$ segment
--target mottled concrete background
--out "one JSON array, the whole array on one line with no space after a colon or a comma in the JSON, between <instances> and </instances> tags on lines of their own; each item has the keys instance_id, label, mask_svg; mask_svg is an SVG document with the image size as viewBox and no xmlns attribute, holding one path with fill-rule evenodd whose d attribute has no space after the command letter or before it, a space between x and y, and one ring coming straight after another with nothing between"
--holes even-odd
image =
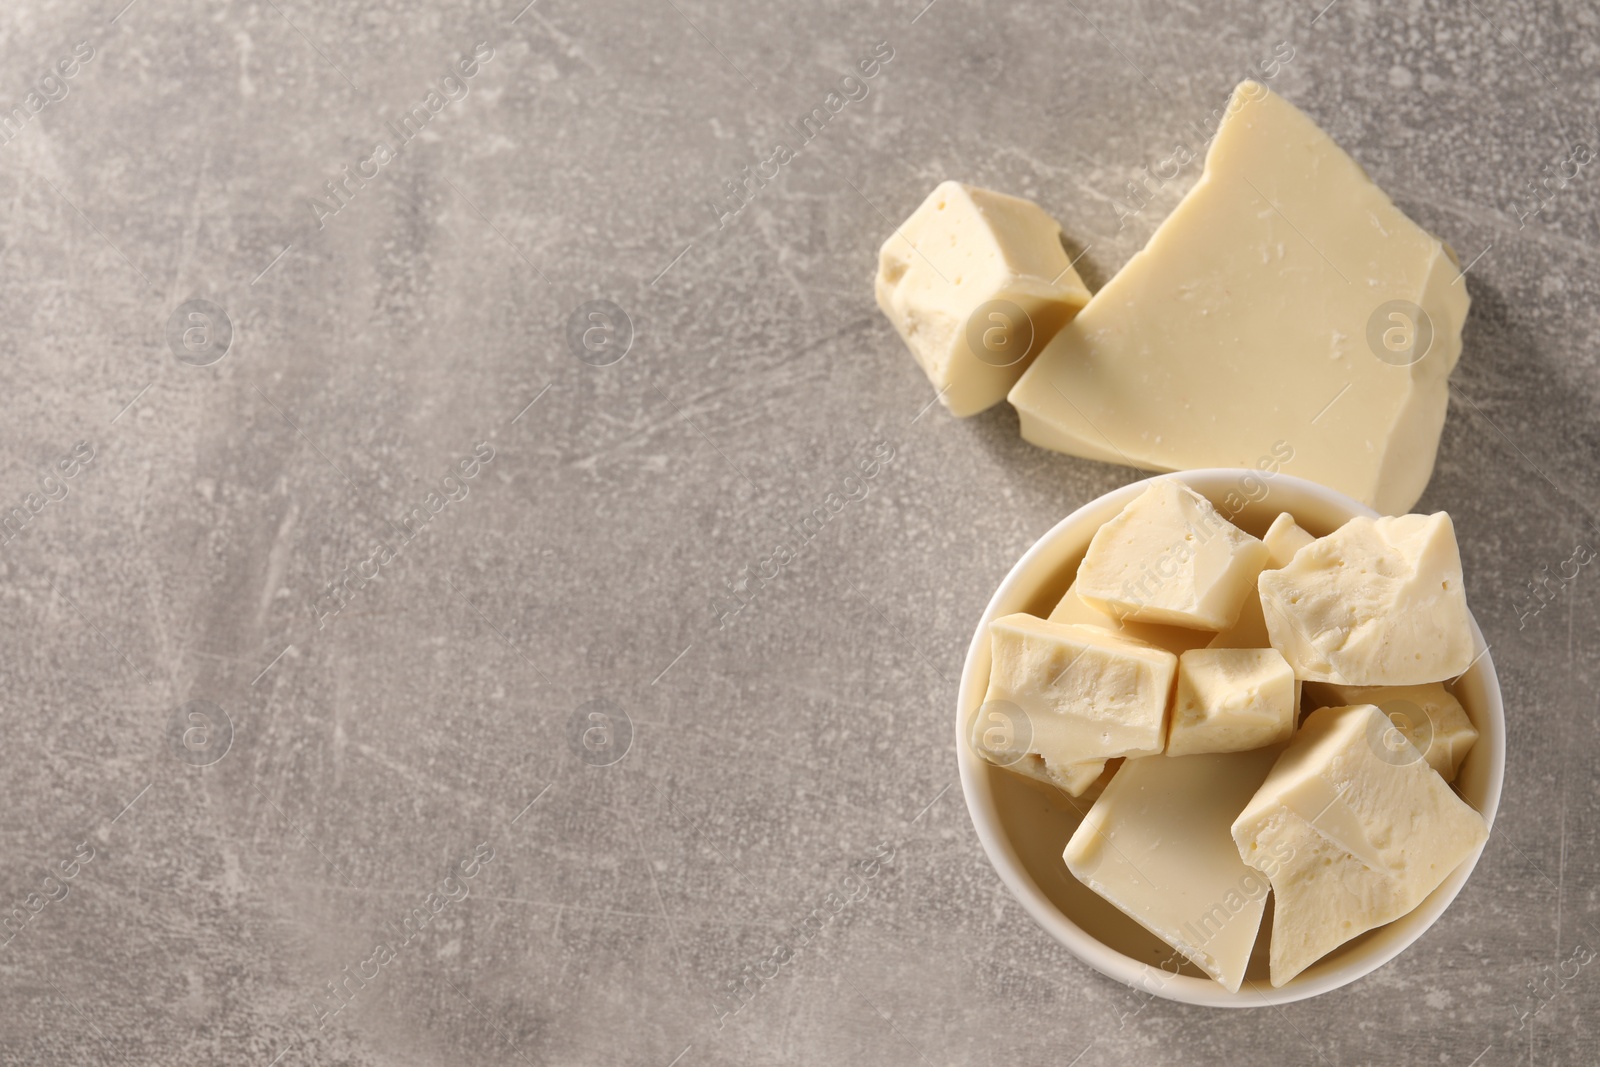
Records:
<instances>
[{"instance_id":1,"label":"mottled concrete background","mask_svg":"<svg viewBox=\"0 0 1600 1067\"><path fill-rule=\"evenodd\" d=\"M1075 3L884 0L767 5L685 0L481 1L61 0L0 11L3 347L0 508L26 517L1 550L4 805L0 822L0 1062L23 1064L1082 1064L1595 1064L1600 966L1573 963L1600 948L1598 563L1561 578L1575 552L1600 546L1598 169L1555 182L1576 145L1600 141L1600 26L1590 5L1544 3ZM1096 286L1137 249L1199 171L1188 167L1138 211L1124 186L1171 155L1250 73L1312 113L1412 215L1460 249L1474 303L1435 478L1421 506L1455 514L1472 598L1504 681L1511 739L1504 806L1477 873L1441 923L1402 957L1354 986L1290 1008L1224 1013L1141 999L1078 963L1032 924L985 863L954 782L953 686L974 621L1009 564L1060 515L1136 475L1024 445L1008 409L961 423L946 416L870 298L876 246L940 178L955 177L1036 198L1061 219ZM729 590L865 459L876 472L800 555L732 614ZM837 90L840 113L742 207L724 191ZM830 917L810 942L767 962L815 909ZM839 87L876 50L876 76Z\"/></svg>"}]
</instances>

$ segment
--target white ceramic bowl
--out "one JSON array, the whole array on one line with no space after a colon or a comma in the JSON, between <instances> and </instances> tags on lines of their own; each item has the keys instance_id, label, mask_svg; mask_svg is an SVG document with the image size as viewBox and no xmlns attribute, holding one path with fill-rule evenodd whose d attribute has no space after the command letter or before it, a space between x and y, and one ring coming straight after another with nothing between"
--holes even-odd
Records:
<instances>
[{"instance_id":1,"label":"white ceramic bowl","mask_svg":"<svg viewBox=\"0 0 1600 1067\"><path fill-rule=\"evenodd\" d=\"M1159 996L1186 1003L1225 1007L1246 1007L1289 1003L1341 987L1379 968L1416 940L1439 918L1469 877L1482 850L1475 851L1414 912L1355 938L1275 990L1267 980L1268 929L1264 926L1240 992L1231 993L1186 961L1177 975L1159 966L1173 954L1165 944L1069 874L1061 853L1088 805L1046 785L990 764L970 748L966 727L985 696L990 670L989 622L1016 611L1045 616L1065 593L1095 531L1145 488L1148 480L1125 486L1088 503L1057 524L1022 556L996 591L978 625L963 668L956 722L960 775L968 809L986 854L1007 887L1036 921L1074 955L1103 974ZM1277 514L1286 510L1310 533L1324 536L1353 516L1377 513L1341 493L1300 478L1245 469L1205 469L1160 476L1181 478L1244 529L1259 537ZM1479 628L1472 625L1481 656L1451 688L1481 734L1454 782L1458 793L1492 825L1501 792L1505 751L1504 711L1496 673Z\"/></svg>"}]
</instances>

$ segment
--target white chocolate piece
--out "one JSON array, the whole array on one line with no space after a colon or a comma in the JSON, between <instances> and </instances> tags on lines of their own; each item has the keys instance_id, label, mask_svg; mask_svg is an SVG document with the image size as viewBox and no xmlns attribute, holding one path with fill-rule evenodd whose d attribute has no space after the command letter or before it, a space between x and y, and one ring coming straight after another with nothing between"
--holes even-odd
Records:
<instances>
[{"instance_id":1,"label":"white chocolate piece","mask_svg":"<svg viewBox=\"0 0 1600 1067\"><path fill-rule=\"evenodd\" d=\"M1275 904L1270 953L1270 981L1278 988L1339 945L1410 912L1487 839L1487 827L1479 814L1462 801L1414 749L1397 757L1385 741L1392 724L1375 705L1320 709L1310 715L1232 827L1232 835L1246 863L1265 869L1268 856Z\"/></svg>"},{"instance_id":2,"label":"white chocolate piece","mask_svg":"<svg viewBox=\"0 0 1600 1067\"><path fill-rule=\"evenodd\" d=\"M1116 757L1158 754L1164 746L1169 697L1178 662L1175 655L1093 626L1054 623L1023 614L1012 614L991 622L992 662L989 688L972 730L973 748L1001 766L1019 766L1027 755L1042 756L1044 776L1068 790L1088 788L1100 772L1072 766Z\"/></svg>"},{"instance_id":3,"label":"white chocolate piece","mask_svg":"<svg viewBox=\"0 0 1600 1067\"><path fill-rule=\"evenodd\" d=\"M1214 649L1256 649L1272 647L1258 595L1253 592L1246 597L1237 621L1232 627L1215 635L1205 646Z\"/></svg>"},{"instance_id":4,"label":"white chocolate piece","mask_svg":"<svg viewBox=\"0 0 1600 1067\"><path fill-rule=\"evenodd\" d=\"M1169 651L1177 655L1190 649L1204 647L1212 640L1211 632L1170 625L1138 622L1131 619L1120 619L1093 606L1079 596L1076 579L1048 617L1053 622L1094 625Z\"/></svg>"},{"instance_id":5,"label":"white chocolate piece","mask_svg":"<svg viewBox=\"0 0 1600 1067\"><path fill-rule=\"evenodd\" d=\"M1235 624L1246 596L1252 592L1267 555L1267 547L1223 518L1209 501L1175 478L1157 479L1096 532L1076 576L1077 595L1091 606L1118 619L1172 625L1215 632Z\"/></svg>"},{"instance_id":6,"label":"white chocolate piece","mask_svg":"<svg viewBox=\"0 0 1600 1067\"><path fill-rule=\"evenodd\" d=\"M1268 549L1268 569L1278 569L1287 565L1298 550L1313 542L1314 536L1300 527L1289 513L1283 512L1276 517L1262 538Z\"/></svg>"},{"instance_id":7,"label":"white chocolate piece","mask_svg":"<svg viewBox=\"0 0 1600 1067\"><path fill-rule=\"evenodd\" d=\"M1291 668L1279 653L1270 649L1195 649L1180 655L1176 694L1165 751L1168 756L1242 751L1278 744L1289 739L1298 718L1296 682Z\"/></svg>"},{"instance_id":8,"label":"white chocolate piece","mask_svg":"<svg viewBox=\"0 0 1600 1067\"><path fill-rule=\"evenodd\" d=\"M1230 834L1230 826L1267 774L1279 751L1275 748L1245 752L1128 760L1122 765L1070 839L1063 856L1072 874L1208 973L1231 992L1238 992L1259 928L1268 891L1268 878L1243 862Z\"/></svg>"},{"instance_id":9,"label":"white chocolate piece","mask_svg":"<svg viewBox=\"0 0 1600 1067\"><path fill-rule=\"evenodd\" d=\"M1246 81L1237 87L1208 152L1202 176L1147 243L1049 344L1010 392L1024 438L1036 445L1102 461L1160 470L1254 466L1270 452L1285 472L1326 484L1389 514L1412 508L1431 476L1447 406L1447 378L1458 360L1469 298L1453 251L1415 223L1309 117L1258 83Z\"/></svg>"},{"instance_id":10,"label":"white chocolate piece","mask_svg":"<svg viewBox=\"0 0 1600 1067\"><path fill-rule=\"evenodd\" d=\"M1163 625L1120 620L1088 604L1077 595L1077 585L1075 580L1047 618L1050 622L1091 625L1167 650L1178 655L1190 649L1204 647L1212 636L1208 632ZM1084 789L1076 786L1086 778L1097 778L1106 765L1104 759L1060 769L1052 776L1058 785L1074 796L1084 796ZM1262 648L1266 643L1264 622L1262 629Z\"/></svg>"},{"instance_id":11,"label":"white chocolate piece","mask_svg":"<svg viewBox=\"0 0 1600 1067\"><path fill-rule=\"evenodd\" d=\"M1389 717L1392 723L1446 781L1454 780L1464 759L1480 735L1460 703L1440 682L1415 686L1345 686L1322 683L1306 683L1306 694L1314 707L1374 704ZM1391 738L1390 747L1398 747L1397 742Z\"/></svg>"},{"instance_id":12,"label":"white chocolate piece","mask_svg":"<svg viewBox=\"0 0 1600 1067\"><path fill-rule=\"evenodd\" d=\"M1215 648L1250 648L1257 649L1270 647L1270 639L1266 626L1258 590L1252 590L1245 598L1238 618L1232 627L1217 634L1206 647ZM1315 538L1296 524L1287 512L1278 515L1261 539L1268 549L1267 562L1263 569L1277 569L1287 565L1299 548L1311 543Z\"/></svg>"},{"instance_id":13,"label":"white chocolate piece","mask_svg":"<svg viewBox=\"0 0 1600 1067\"><path fill-rule=\"evenodd\" d=\"M875 288L877 301L935 387L944 406L957 416L975 415L1002 399L1038 351L1089 300L1089 293L1064 252L1058 223L1038 206L1026 200L947 180L939 185L881 249ZM990 306L995 301L1007 301L1010 307Z\"/></svg>"},{"instance_id":14,"label":"white chocolate piece","mask_svg":"<svg viewBox=\"0 0 1600 1067\"><path fill-rule=\"evenodd\" d=\"M1082 797L1088 795L1092 787L1100 783L1107 764L1107 760L1097 760L1061 765L1039 757L1047 779L1073 797Z\"/></svg>"},{"instance_id":15,"label":"white chocolate piece","mask_svg":"<svg viewBox=\"0 0 1600 1067\"><path fill-rule=\"evenodd\" d=\"M974 747L980 754L1013 772L1046 784L1089 803L1096 799L1110 777L1105 773L1108 761L1102 760L1060 765L1046 763L1043 757L1035 753L1006 752L1003 748L995 752L988 752L974 740ZM989 718L989 722L1004 722L1006 717L1002 716L997 720ZM979 732L975 721L973 735L977 736ZM985 708L979 708L979 716L985 715Z\"/></svg>"},{"instance_id":16,"label":"white chocolate piece","mask_svg":"<svg viewBox=\"0 0 1600 1067\"><path fill-rule=\"evenodd\" d=\"M1271 645L1283 653L1300 679L1348 685L1410 685L1450 679L1466 671L1476 655L1456 539L1448 514L1352 519L1334 533L1300 549L1286 567L1261 573L1258 585Z\"/></svg>"}]
</instances>

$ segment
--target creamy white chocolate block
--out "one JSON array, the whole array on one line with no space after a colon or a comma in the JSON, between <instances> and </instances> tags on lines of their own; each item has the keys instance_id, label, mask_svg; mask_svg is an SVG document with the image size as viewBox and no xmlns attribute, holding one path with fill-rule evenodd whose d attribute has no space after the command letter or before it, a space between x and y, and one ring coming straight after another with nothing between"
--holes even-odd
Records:
<instances>
[{"instance_id":1,"label":"creamy white chocolate block","mask_svg":"<svg viewBox=\"0 0 1600 1067\"><path fill-rule=\"evenodd\" d=\"M1195 649L1180 655L1176 692L1165 751L1168 756L1242 751L1278 744L1289 739L1294 730L1299 711L1295 675L1285 659L1273 649L1228 649Z\"/></svg>"},{"instance_id":2,"label":"creamy white chocolate block","mask_svg":"<svg viewBox=\"0 0 1600 1067\"><path fill-rule=\"evenodd\" d=\"M1316 538L1298 525L1289 513L1283 512L1276 517L1261 539L1268 549L1268 568L1277 569L1287 565L1298 550L1313 542Z\"/></svg>"},{"instance_id":3,"label":"creamy white chocolate block","mask_svg":"<svg viewBox=\"0 0 1600 1067\"><path fill-rule=\"evenodd\" d=\"M1120 619L1090 604L1078 595L1078 586L1076 579L1048 617L1053 622L1094 625L1169 651L1176 655L1193 648L1205 647L1214 636L1209 632L1178 626L1140 622L1130 619Z\"/></svg>"},{"instance_id":4,"label":"creamy white chocolate block","mask_svg":"<svg viewBox=\"0 0 1600 1067\"><path fill-rule=\"evenodd\" d=\"M979 722L975 718L973 725L974 748L987 759L1015 773L1037 780L1090 803L1097 798L1107 779L1105 760L1063 764L1048 763L1037 753L1009 751L1003 747L991 750L984 747L977 739L981 731ZM987 704L979 709L978 715L992 727L996 722L1005 722L1010 717L1002 713L997 719L984 717L986 710L992 710Z\"/></svg>"},{"instance_id":5,"label":"creamy white chocolate block","mask_svg":"<svg viewBox=\"0 0 1600 1067\"><path fill-rule=\"evenodd\" d=\"M1238 991L1259 929L1268 891L1268 876L1242 862L1229 828L1274 764L1279 748L1234 753L1131 759L1123 764L1070 839L1063 856L1071 873L1234 992Z\"/></svg>"},{"instance_id":6,"label":"creamy white chocolate block","mask_svg":"<svg viewBox=\"0 0 1600 1067\"><path fill-rule=\"evenodd\" d=\"M1087 302L1090 294L1067 257L1060 239L1060 225L1038 206L1026 200L947 180L939 185L881 249L875 288L877 301L937 390L944 406L957 416L975 415L1003 398L1037 352Z\"/></svg>"},{"instance_id":7,"label":"creamy white chocolate block","mask_svg":"<svg viewBox=\"0 0 1600 1067\"><path fill-rule=\"evenodd\" d=\"M1375 705L1315 710L1307 719L1231 828L1243 861L1259 868L1271 856L1274 918L1270 952L1270 980L1277 988L1341 944L1412 910L1487 839L1487 827L1479 814L1457 797L1443 779L1420 757L1396 760L1386 742L1391 723Z\"/></svg>"},{"instance_id":8,"label":"creamy white chocolate block","mask_svg":"<svg viewBox=\"0 0 1600 1067\"><path fill-rule=\"evenodd\" d=\"M1193 648L1204 647L1212 637L1211 633L1179 627L1117 619L1082 600L1077 593L1077 584L1075 580L1048 617L1048 621L1066 624L1093 625L1166 650L1176 655ZM1084 796L1083 788L1073 788L1086 777L1097 778L1106 765L1104 759L1060 769L1058 774L1064 778L1056 783L1074 796ZM1264 622L1262 626L1262 648L1266 645Z\"/></svg>"},{"instance_id":9,"label":"creamy white chocolate block","mask_svg":"<svg viewBox=\"0 0 1600 1067\"><path fill-rule=\"evenodd\" d=\"M1447 405L1447 378L1458 359L1469 299L1452 250L1406 217L1356 163L1304 114L1256 82L1237 86L1196 183L1148 242L1050 343L1010 392L1025 438L1036 445L1099 460L1156 469L1253 466L1276 442L1293 448L1282 470L1339 489L1386 513L1407 511L1430 479Z\"/></svg>"},{"instance_id":10,"label":"creamy white chocolate block","mask_svg":"<svg viewBox=\"0 0 1600 1067\"><path fill-rule=\"evenodd\" d=\"M1271 647L1270 637L1266 628L1265 620L1258 593L1253 590L1245 599L1238 618L1233 626L1214 635L1206 647L1217 649L1255 649Z\"/></svg>"},{"instance_id":11,"label":"creamy white chocolate block","mask_svg":"<svg viewBox=\"0 0 1600 1067\"><path fill-rule=\"evenodd\" d=\"M1157 754L1163 749L1170 694L1176 670L1176 655L1093 626L1060 624L1019 613L995 619L990 625L992 656L990 684L971 736L974 749L997 764L1017 766L1023 753L1043 757L1045 776L1069 791L1087 789L1099 772L1070 767L1116 757Z\"/></svg>"},{"instance_id":12,"label":"creamy white chocolate block","mask_svg":"<svg viewBox=\"0 0 1600 1067\"><path fill-rule=\"evenodd\" d=\"M1118 619L1172 625L1215 632L1232 627L1266 560L1267 546L1223 518L1209 501L1175 478L1164 478L1153 482L1096 532L1075 578L1078 596L1091 606Z\"/></svg>"},{"instance_id":13,"label":"creamy white chocolate block","mask_svg":"<svg viewBox=\"0 0 1600 1067\"><path fill-rule=\"evenodd\" d=\"M1232 627L1217 634L1206 646L1212 648L1270 648L1270 639L1266 626L1258 590L1252 589L1244 598L1238 618ZM1315 539L1312 535L1298 526L1287 512L1278 515L1263 536L1262 541L1267 547L1268 555L1264 570L1281 568L1287 564L1298 550Z\"/></svg>"},{"instance_id":14,"label":"creamy white chocolate block","mask_svg":"<svg viewBox=\"0 0 1600 1067\"><path fill-rule=\"evenodd\" d=\"M1287 567L1261 572L1258 589L1272 645L1284 654L1300 679L1350 685L1413 685L1452 678L1466 671L1476 655L1457 544L1450 516L1440 514L1352 519L1335 532L1298 551Z\"/></svg>"},{"instance_id":15,"label":"creamy white chocolate block","mask_svg":"<svg viewBox=\"0 0 1600 1067\"><path fill-rule=\"evenodd\" d=\"M1089 794L1092 787L1099 783L1105 770L1107 761L1100 760L1067 764L1058 764L1040 757L1040 761L1044 769L1047 780L1072 796L1081 797Z\"/></svg>"},{"instance_id":16,"label":"creamy white chocolate block","mask_svg":"<svg viewBox=\"0 0 1600 1067\"><path fill-rule=\"evenodd\" d=\"M1306 695L1315 707L1372 704L1378 706L1428 763L1447 781L1454 781L1462 762L1480 735L1460 703L1440 682L1414 686L1346 686L1323 683L1306 683Z\"/></svg>"}]
</instances>

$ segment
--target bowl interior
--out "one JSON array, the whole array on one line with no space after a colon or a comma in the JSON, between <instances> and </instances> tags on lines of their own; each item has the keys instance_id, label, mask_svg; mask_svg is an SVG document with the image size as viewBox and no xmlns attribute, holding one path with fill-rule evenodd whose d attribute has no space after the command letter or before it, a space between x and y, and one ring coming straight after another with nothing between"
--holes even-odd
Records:
<instances>
[{"instance_id":1,"label":"bowl interior","mask_svg":"<svg viewBox=\"0 0 1600 1067\"><path fill-rule=\"evenodd\" d=\"M1187 961L1173 974L1170 947L1071 875L1061 855L1091 802L988 763L969 748L966 729L986 692L990 666L989 621L1014 611L1046 616L1067 590L1095 531L1145 488L1143 480L1094 500L1055 526L1024 555L999 588L981 619L965 662L957 710L958 758L967 805L986 852L1002 879L1031 915L1067 948L1102 973L1172 1000L1221 1006L1256 1006L1291 1002L1347 984L1393 958L1439 917L1469 876L1481 850L1468 858L1412 913L1350 941L1276 990L1268 982L1267 959L1271 921L1270 905L1240 992L1232 994ZM1376 513L1337 491L1289 475L1223 468L1161 476L1181 478L1247 532L1260 536L1280 512L1288 511L1302 527L1318 537L1331 532L1351 517ZM1472 626L1481 657L1450 687L1481 734L1453 783L1459 795L1493 825L1504 768L1504 715L1492 661L1476 623Z\"/></svg>"}]
</instances>

